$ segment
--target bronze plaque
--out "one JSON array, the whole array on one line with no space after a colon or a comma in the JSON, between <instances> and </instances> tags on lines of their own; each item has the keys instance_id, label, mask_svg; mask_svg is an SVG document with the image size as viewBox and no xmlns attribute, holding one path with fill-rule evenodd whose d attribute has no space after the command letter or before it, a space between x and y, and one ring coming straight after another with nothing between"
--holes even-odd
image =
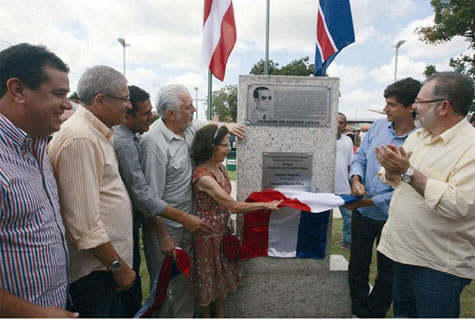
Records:
<instances>
[{"instance_id":1,"label":"bronze plaque","mask_svg":"<svg viewBox=\"0 0 475 320\"><path fill-rule=\"evenodd\" d=\"M312 126L325 126L330 123L331 87L323 86L297 85L273 84L253 84L248 86L246 115L247 125L282 126L295 126L299 127Z\"/></svg>"},{"instance_id":2,"label":"bronze plaque","mask_svg":"<svg viewBox=\"0 0 475 320\"><path fill-rule=\"evenodd\" d=\"M277 152L263 152L262 173L262 189L275 188L299 190L311 192L312 172L312 164L313 154L309 153Z\"/></svg>"}]
</instances>

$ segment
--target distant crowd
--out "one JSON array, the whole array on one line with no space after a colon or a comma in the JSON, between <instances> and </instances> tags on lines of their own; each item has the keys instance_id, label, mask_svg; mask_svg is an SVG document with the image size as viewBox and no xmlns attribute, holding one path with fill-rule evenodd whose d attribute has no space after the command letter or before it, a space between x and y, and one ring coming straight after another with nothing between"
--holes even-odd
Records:
<instances>
[{"instance_id":1,"label":"distant crowd","mask_svg":"<svg viewBox=\"0 0 475 320\"><path fill-rule=\"evenodd\" d=\"M139 274L141 258L140 237L142 233L145 256L151 287L159 276L163 260L176 260L178 247L191 259L191 277L180 274L170 280L164 301L153 316L171 318L224 317L226 296L245 280L238 260L228 256L223 249L233 231L228 224L231 212L240 214L260 210L279 210L280 201L245 203L230 197L231 183L222 162L231 149L230 136L245 140L245 127L241 124L193 120L196 109L188 89L180 84L161 86L155 107L160 118L151 124L153 117L150 95L140 87L128 85L125 76L108 66L93 66L85 71L76 86L80 104L66 122L62 117L73 108L69 100L69 67L57 56L44 47L23 43L0 51L0 317L118 318L133 317L142 306L142 289ZM474 93L473 80L455 71L433 74L423 82L408 78L389 85L384 92L386 119L377 120L368 131L355 154L351 140L343 134L347 118L340 112L338 116L335 193L358 195L359 199L340 208L344 221L342 247L350 251L349 280L353 314L357 317L384 317L393 302L395 317L458 317L460 313L460 294L475 276L475 130L466 119ZM374 242L378 243L377 259L378 273L373 290L369 290L369 270Z\"/></svg>"}]
</instances>

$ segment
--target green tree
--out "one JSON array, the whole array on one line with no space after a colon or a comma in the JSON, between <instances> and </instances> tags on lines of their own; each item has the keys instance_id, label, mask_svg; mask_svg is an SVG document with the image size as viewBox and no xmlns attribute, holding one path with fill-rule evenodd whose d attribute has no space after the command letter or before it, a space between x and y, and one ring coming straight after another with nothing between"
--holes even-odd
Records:
<instances>
[{"instance_id":1,"label":"green tree","mask_svg":"<svg viewBox=\"0 0 475 320\"><path fill-rule=\"evenodd\" d=\"M433 45L444 43L450 41L453 37L458 36L465 38L474 53L466 54L451 58L449 64L454 70L468 75L475 80L475 0L431 0L431 4L435 11L434 26L429 26L416 28L415 32L419 35L420 40ZM435 66L429 64L424 71L424 75L436 72ZM471 110L475 110L475 102L472 102Z\"/></svg>"},{"instance_id":2,"label":"green tree","mask_svg":"<svg viewBox=\"0 0 475 320\"><path fill-rule=\"evenodd\" d=\"M423 74L426 77L428 77L437 72L435 65L434 65L431 64L426 66L424 71Z\"/></svg>"},{"instance_id":3,"label":"green tree","mask_svg":"<svg viewBox=\"0 0 475 320\"><path fill-rule=\"evenodd\" d=\"M293 61L286 65L279 68L279 64L274 62L273 60L269 60L269 75L283 75L304 76L308 76L314 74L314 65L309 63L309 57L307 56ZM260 75L264 75L264 60L261 60L254 65L251 70L249 74Z\"/></svg>"},{"instance_id":4,"label":"green tree","mask_svg":"<svg viewBox=\"0 0 475 320\"><path fill-rule=\"evenodd\" d=\"M250 72L250 74L257 75L264 75L264 67L265 61L261 59L253 66ZM269 60L269 75L280 75L280 71L278 67L279 65L278 63L274 63L274 61L273 60Z\"/></svg>"},{"instance_id":5,"label":"green tree","mask_svg":"<svg viewBox=\"0 0 475 320\"><path fill-rule=\"evenodd\" d=\"M71 100L77 101L78 103L79 99L77 92L73 92L68 98Z\"/></svg>"},{"instance_id":6,"label":"green tree","mask_svg":"<svg viewBox=\"0 0 475 320\"><path fill-rule=\"evenodd\" d=\"M237 85L228 85L223 88L217 91L212 91L212 108L213 112L219 115L219 121L229 121L236 122L237 116Z\"/></svg>"}]
</instances>

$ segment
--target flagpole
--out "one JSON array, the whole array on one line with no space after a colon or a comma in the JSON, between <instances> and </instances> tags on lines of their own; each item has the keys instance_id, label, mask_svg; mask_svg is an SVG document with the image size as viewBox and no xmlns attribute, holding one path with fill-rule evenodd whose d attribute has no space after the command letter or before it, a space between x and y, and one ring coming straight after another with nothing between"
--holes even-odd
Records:
<instances>
[{"instance_id":1,"label":"flagpole","mask_svg":"<svg viewBox=\"0 0 475 320\"><path fill-rule=\"evenodd\" d=\"M266 3L266 32L265 51L265 60L264 71L264 75L268 75L269 73L269 29L270 13L269 15L270 9L270 0L267 0Z\"/></svg>"},{"instance_id":2,"label":"flagpole","mask_svg":"<svg viewBox=\"0 0 475 320\"><path fill-rule=\"evenodd\" d=\"M207 119L210 120L211 120L211 116L212 100L212 74L210 69L208 69L208 112Z\"/></svg>"}]
</instances>

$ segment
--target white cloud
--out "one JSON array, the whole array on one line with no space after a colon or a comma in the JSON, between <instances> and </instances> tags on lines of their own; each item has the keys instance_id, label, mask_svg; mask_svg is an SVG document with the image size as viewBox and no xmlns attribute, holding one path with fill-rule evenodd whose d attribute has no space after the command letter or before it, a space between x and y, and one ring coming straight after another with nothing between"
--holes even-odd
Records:
<instances>
[{"instance_id":1,"label":"white cloud","mask_svg":"<svg viewBox=\"0 0 475 320\"><path fill-rule=\"evenodd\" d=\"M327 74L332 77L336 77L340 78L340 86L341 90L347 90L356 88L361 85L368 73L365 67L358 65L348 67L338 64L334 62L329 66Z\"/></svg>"},{"instance_id":2,"label":"white cloud","mask_svg":"<svg viewBox=\"0 0 475 320\"><path fill-rule=\"evenodd\" d=\"M419 36L415 32L416 28L424 26L429 26L434 24L433 22L434 16L430 16L423 19L414 20L394 36L390 43L394 44L401 39L406 40L406 43L400 48L400 52L414 59L423 59L427 61L435 60L455 56L463 52L467 49L468 43L461 37L454 37L451 41L441 44L434 45L426 44L419 40Z\"/></svg>"}]
</instances>

